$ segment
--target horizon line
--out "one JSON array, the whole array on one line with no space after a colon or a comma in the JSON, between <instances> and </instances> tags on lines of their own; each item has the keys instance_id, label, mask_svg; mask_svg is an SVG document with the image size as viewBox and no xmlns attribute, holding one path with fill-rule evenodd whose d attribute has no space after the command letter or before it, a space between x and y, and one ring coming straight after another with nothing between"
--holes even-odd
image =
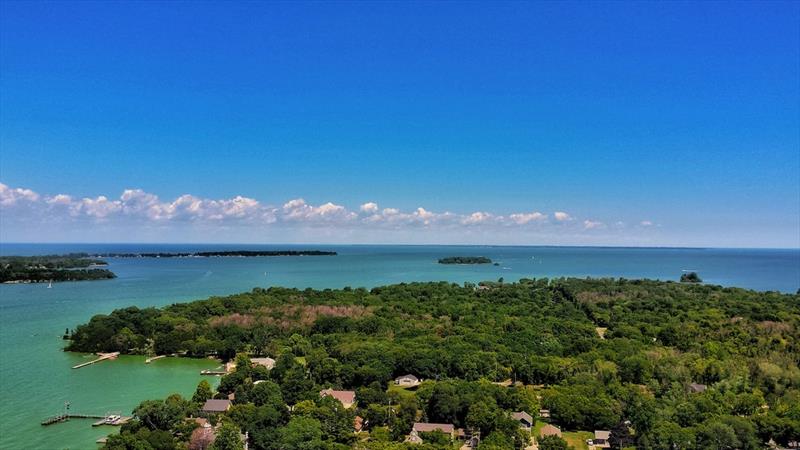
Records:
<instances>
[{"instance_id":1,"label":"horizon line","mask_svg":"<svg viewBox=\"0 0 800 450\"><path fill-rule=\"evenodd\" d=\"M643 246L621 245L581 245L559 244L492 244L458 243L439 244L431 243L307 243L237 243L215 242L29 242L6 242L0 241L0 246L9 244L16 245L214 245L237 246L363 246L428 247L497 247L550 248L580 248L635 249L652 249L703 250L800 250L800 247L737 247L693 246L657 246L653 245Z\"/></svg>"}]
</instances>

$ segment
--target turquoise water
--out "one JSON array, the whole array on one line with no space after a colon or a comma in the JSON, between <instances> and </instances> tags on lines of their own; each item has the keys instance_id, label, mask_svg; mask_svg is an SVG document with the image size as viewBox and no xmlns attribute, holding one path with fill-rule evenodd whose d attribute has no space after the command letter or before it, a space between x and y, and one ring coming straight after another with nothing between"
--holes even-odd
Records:
<instances>
[{"instance_id":1,"label":"turquoise water","mask_svg":"<svg viewBox=\"0 0 800 450\"><path fill-rule=\"evenodd\" d=\"M1 254L47 254L79 251L100 252L182 251L234 249L314 249L339 251L338 257L314 257L109 259L110 267L118 276L115 280L54 284L52 290L43 285L0 285L0 449L94 449L96 439L115 430L109 427L91 428L91 421L81 420L45 427L38 425L43 418L59 413L65 401L71 402L71 411L96 414L111 411L129 412L142 399L164 397L174 391L189 396L200 379L199 370L217 366L213 361L165 359L146 365L141 357L125 357L76 370L69 369L89 356L61 352L61 334L94 315L129 305L157 306L274 285L315 288L378 285L408 281L447 280L457 282L551 276L603 276L637 278L678 279L683 270L696 270L706 282L754 289L794 292L800 287L800 250L662 249L530 247L389 246L117 245L1 244ZM438 265L437 258L456 255L487 256L498 262L499 266Z\"/></svg>"}]
</instances>

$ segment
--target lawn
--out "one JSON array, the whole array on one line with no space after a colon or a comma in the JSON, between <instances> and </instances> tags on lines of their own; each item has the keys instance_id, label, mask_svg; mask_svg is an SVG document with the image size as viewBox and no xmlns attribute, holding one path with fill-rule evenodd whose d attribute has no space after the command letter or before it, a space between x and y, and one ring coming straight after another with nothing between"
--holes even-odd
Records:
<instances>
[{"instance_id":1,"label":"lawn","mask_svg":"<svg viewBox=\"0 0 800 450\"><path fill-rule=\"evenodd\" d=\"M571 446L578 450L588 450L589 446L585 443L588 439L592 439L594 436L594 432L584 431L578 431L574 432L563 432L563 437L567 442Z\"/></svg>"},{"instance_id":2,"label":"lawn","mask_svg":"<svg viewBox=\"0 0 800 450\"><path fill-rule=\"evenodd\" d=\"M588 439L592 439L594 435L593 432L585 431L576 431L572 432L563 432L562 435L563 439L571 446L577 450L588 450L589 448L585 441ZM537 419L533 431L534 436L538 437L541 429L548 423Z\"/></svg>"}]
</instances>

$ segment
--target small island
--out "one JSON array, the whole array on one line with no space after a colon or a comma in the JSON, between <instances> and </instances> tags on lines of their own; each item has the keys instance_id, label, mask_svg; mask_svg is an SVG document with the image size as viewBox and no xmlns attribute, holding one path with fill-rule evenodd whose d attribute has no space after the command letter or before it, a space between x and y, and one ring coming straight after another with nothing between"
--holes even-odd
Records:
<instances>
[{"instance_id":1,"label":"small island","mask_svg":"<svg viewBox=\"0 0 800 450\"><path fill-rule=\"evenodd\" d=\"M680 278L680 282L685 283L702 283L702 279L700 278L696 272L689 272L687 273L683 273Z\"/></svg>"},{"instance_id":2,"label":"small island","mask_svg":"<svg viewBox=\"0 0 800 450\"><path fill-rule=\"evenodd\" d=\"M139 253L99 253L91 256L97 257L114 258L177 258L200 257L261 257L284 256L334 256L338 253L334 251L304 250L297 251L293 250L261 251L237 250L235 251L216 251L194 252L161 252Z\"/></svg>"},{"instance_id":3,"label":"small island","mask_svg":"<svg viewBox=\"0 0 800 450\"><path fill-rule=\"evenodd\" d=\"M116 275L111 270L96 268L98 266L106 266L107 262L91 257L86 253L73 253L64 255L20 256L0 256L0 283L30 283L76 281L114 279Z\"/></svg>"},{"instance_id":4,"label":"small island","mask_svg":"<svg viewBox=\"0 0 800 450\"><path fill-rule=\"evenodd\" d=\"M492 260L489 258L481 256L453 256L439 259L437 263L442 264L491 264Z\"/></svg>"}]
</instances>

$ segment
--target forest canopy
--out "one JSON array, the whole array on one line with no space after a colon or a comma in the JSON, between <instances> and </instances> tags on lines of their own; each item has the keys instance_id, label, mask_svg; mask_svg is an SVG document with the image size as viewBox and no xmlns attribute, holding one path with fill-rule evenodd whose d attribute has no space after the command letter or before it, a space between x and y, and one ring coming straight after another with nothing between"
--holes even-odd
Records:
<instances>
[{"instance_id":1,"label":"forest canopy","mask_svg":"<svg viewBox=\"0 0 800 450\"><path fill-rule=\"evenodd\" d=\"M85 253L73 253L65 255L19 256L0 256L0 283L21 283L32 282L98 280L114 278L116 274L106 269L99 269L91 267L108 265L105 261L91 257Z\"/></svg>"},{"instance_id":2,"label":"forest canopy","mask_svg":"<svg viewBox=\"0 0 800 450\"><path fill-rule=\"evenodd\" d=\"M490 258L481 256L453 256L439 259L438 262L440 264L489 264L493 262Z\"/></svg>"},{"instance_id":3,"label":"forest canopy","mask_svg":"<svg viewBox=\"0 0 800 450\"><path fill-rule=\"evenodd\" d=\"M407 283L368 289L302 290L276 287L155 309L130 307L95 317L72 332L68 350L161 354L184 352L192 357L215 356L225 360L250 356L269 356L278 360L272 371L242 369L222 378L216 396L236 395L230 419L251 436L254 448L275 448L290 430L308 432L326 447L399 448L415 421L452 424L461 428L482 430L484 448L514 448L519 445L518 426L508 426L511 412L523 410L535 416L540 408L550 411L547 420L566 431L610 430L613 443L647 449L760 448L771 439L783 445L800 437L800 296L697 284L621 279L523 279L516 283L453 284L449 283ZM327 388L355 390L357 414L367 419L366 438L355 441L351 417L321 400L318 391ZM393 378L410 373L424 381L412 395L394 397ZM252 392L258 379L270 380L270 401ZM265 404L296 405L290 415L284 406L263 410ZM395 406L390 415L386 409L390 399Z\"/></svg>"}]
</instances>

